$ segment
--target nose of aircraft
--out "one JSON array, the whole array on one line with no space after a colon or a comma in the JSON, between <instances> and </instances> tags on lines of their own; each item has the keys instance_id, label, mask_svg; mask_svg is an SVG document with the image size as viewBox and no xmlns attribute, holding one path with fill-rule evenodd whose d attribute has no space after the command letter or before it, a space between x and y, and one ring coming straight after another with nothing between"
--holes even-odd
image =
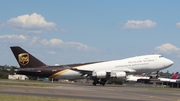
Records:
<instances>
[{"instance_id":1,"label":"nose of aircraft","mask_svg":"<svg viewBox=\"0 0 180 101\"><path fill-rule=\"evenodd\" d=\"M172 66L174 63L172 60L168 59L166 59L166 65L164 66L168 67Z\"/></svg>"}]
</instances>

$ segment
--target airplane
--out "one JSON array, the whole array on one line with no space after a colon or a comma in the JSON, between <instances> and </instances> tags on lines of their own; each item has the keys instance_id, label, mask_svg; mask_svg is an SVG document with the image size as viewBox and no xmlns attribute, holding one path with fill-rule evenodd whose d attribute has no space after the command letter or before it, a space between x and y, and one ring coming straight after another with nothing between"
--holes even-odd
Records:
<instances>
[{"instance_id":1,"label":"airplane","mask_svg":"<svg viewBox=\"0 0 180 101\"><path fill-rule=\"evenodd\" d=\"M161 81L166 82L180 82L180 79L176 79L179 77L179 72L174 73L170 78L157 78Z\"/></svg>"},{"instance_id":2,"label":"airplane","mask_svg":"<svg viewBox=\"0 0 180 101\"><path fill-rule=\"evenodd\" d=\"M146 76L139 76L129 75L126 77L126 81L131 81L135 82L140 81L149 81L150 79L150 77Z\"/></svg>"},{"instance_id":3,"label":"airplane","mask_svg":"<svg viewBox=\"0 0 180 101\"><path fill-rule=\"evenodd\" d=\"M177 72L173 74L170 79L177 79L179 76L179 72Z\"/></svg>"},{"instance_id":4,"label":"airplane","mask_svg":"<svg viewBox=\"0 0 180 101\"><path fill-rule=\"evenodd\" d=\"M44 77L52 78L57 79L81 79L88 78L93 80L93 85L96 86L96 84L100 84L104 86L109 79L112 78L125 78L127 74L139 73L152 72L161 70L170 67L173 63L174 62L158 54L147 55L137 56L119 60L106 61L94 62L85 63L71 64L55 66L49 66L44 63L20 47L18 46L13 46L11 47L10 47L17 61L20 66L20 68L17 72L17 74L21 74L33 76Z\"/></svg>"}]
</instances>

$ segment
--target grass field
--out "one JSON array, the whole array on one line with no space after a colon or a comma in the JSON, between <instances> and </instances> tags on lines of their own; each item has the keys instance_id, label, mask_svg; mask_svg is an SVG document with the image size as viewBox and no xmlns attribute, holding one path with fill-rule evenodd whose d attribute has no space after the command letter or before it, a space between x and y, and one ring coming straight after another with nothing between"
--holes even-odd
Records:
<instances>
[{"instance_id":1,"label":"grass field","mask_svg":"<svg viewBox=\"0 0 180 101\"><path fill-rule=\"evenodd\" d=\"M61 98L56 98L44 97L30 96L26 96L16 95L12 95L0 94L0 101L88 101L90 100L85 100L75 99Z\"/></svg>"}]
</instances>

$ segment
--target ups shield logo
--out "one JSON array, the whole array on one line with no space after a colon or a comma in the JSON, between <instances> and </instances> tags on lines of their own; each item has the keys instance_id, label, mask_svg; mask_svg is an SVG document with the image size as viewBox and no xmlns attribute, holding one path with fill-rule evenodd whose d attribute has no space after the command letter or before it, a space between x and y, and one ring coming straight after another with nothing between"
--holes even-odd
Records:
<instances>
[{"instance_id":1,"label":"ups shield logo","mask_svg":"<svg viewBox=\"0 0 180 101\"><path fill-rule=\"evenodd\" d=\"M28 64L29 62L29 54L25 53L22 53L18 55L18 60L20 64L24 66Z\"/></svg>"}]
</instances>

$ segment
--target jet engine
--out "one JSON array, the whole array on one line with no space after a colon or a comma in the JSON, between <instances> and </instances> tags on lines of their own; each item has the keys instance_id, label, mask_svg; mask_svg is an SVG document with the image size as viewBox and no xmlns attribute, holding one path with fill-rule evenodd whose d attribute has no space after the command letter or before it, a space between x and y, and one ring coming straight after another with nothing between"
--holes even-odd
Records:
<instances>
[{"instance_id":1,"label":"jet engine","mask_svg":"<svg viewBox=\"0 0 180 101\"><path fill-rule=\"evenodd\" d=\"M92 74L93 77L100 78L106 78L107 75L106 71L93 71Z\"/></svg>"},{"instance_id":2,"label":"jet engine","mask_svg":"<svg viewBox=\"0 0 180 101\"><path fill-rule=\"evenodd\" d=\"M126 77L126 72L111 72L110 76L114 78L122 78Z\"/></svg>"}]
</instances>

